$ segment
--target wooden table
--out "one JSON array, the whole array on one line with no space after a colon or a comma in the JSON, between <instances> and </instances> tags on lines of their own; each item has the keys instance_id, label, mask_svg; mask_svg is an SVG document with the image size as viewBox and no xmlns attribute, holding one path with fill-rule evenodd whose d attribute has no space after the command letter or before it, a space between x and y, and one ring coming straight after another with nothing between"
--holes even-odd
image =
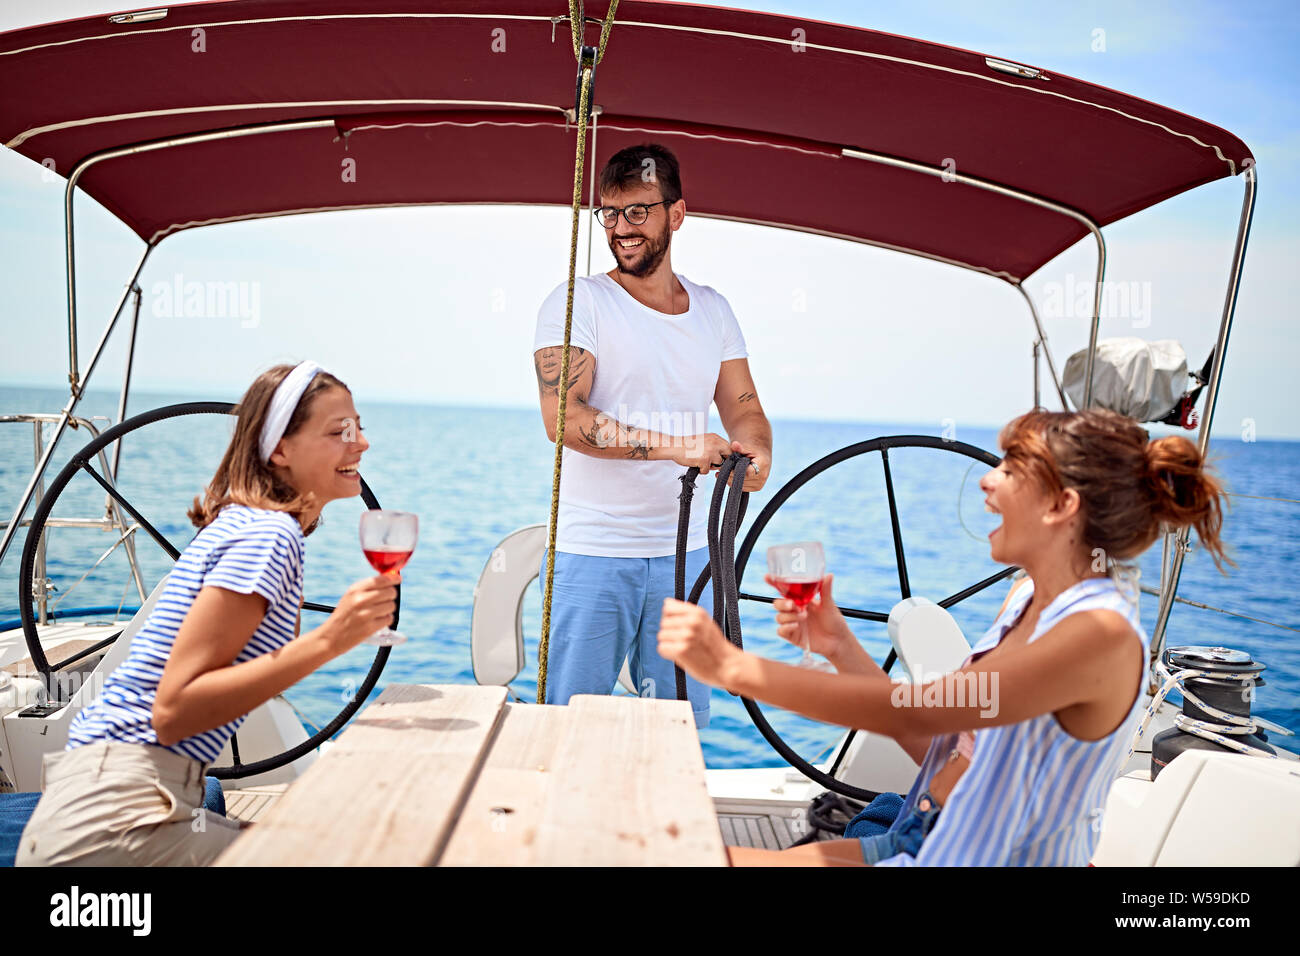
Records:
<instances>
[{"instance_id":1,"label":"wooden table","mask_svg":"<svg viewBox=\"0 0 1300 956\"><path fill-rule=\"evenodd\" d=\"M505 688L468 685L390 685L360 714L330 748L217 860L216 865L726 865L726 855L713 803L707 792L702 754L690 707L686 702L625 697L577 696L566 707L507 703Z\"/></svg>"}]
</instances>

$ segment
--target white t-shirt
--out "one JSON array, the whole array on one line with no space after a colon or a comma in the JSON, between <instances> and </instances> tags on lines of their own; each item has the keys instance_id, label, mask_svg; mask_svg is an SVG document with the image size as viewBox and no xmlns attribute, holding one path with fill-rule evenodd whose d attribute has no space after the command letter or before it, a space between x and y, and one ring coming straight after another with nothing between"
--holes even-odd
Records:
<instances>
[{"instance_id":1,"label":"white t-shirt","mask_svg":"<svg viewBox=\"0 0 1300 956\"><path fill-rule=\"evenodd\" d=\"M597 363L588 404L629 426L675 436L709 432L708 417L722 361L748 357L743 337L729 303L713 289L676 275L690 297L687 313L669 316L641 304L606 273L576 279L570 345L591 352ZM657 557L675 553L679 494L684 467L672 461L647 461L623 458L599 459L565 447L556 546L561 552L610 557ZM534 350L563 345L567 283L560 284L539 309ZM687 545L690 551L705 546L710 483L697 482Z\"/></svg>"}]
</instances>

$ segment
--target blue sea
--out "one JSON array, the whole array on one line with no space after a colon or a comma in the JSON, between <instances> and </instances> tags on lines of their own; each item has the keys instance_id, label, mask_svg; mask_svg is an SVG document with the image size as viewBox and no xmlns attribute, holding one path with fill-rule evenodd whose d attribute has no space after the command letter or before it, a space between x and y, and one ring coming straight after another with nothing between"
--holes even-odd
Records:
<instances>
[{"instance_id":1,"label":"blue sea","mask_svg":"<svg viewBox=\"0 0 1300 956\"><path fill-rule=\"evenodd\" d=\"M400 629L412 638L394 650L376 692L389 682L472 683L469 641L473 589L496 544L512 530L548 519L553 453L537 411L367 403L357 396L370 442L362 472L383 506L418 512L422 537L404 576ZM1269 666L1254 711L1285 726L1300 729L1300 602L1296 590L1300 543L1300 505L1268 498L1295 498L1300 487L1300 442L1214 441L1211 452L1232 493L1259 497L1234 497L1224 533L1237 566L1223 577L1205 552L1194 548L1185 564L1178 595L1259 621L1176 604L1167 644L1220 644L1245 650ZM765 528L743 577L742 591L767 594L761 566L766 545L793 540L822 540L840 604L887 612L900 596L880 455L868 454L831 469L800 489ZM985 535L1000 520L984 511L977 483L985 467L952 452L907 448L890 453L912 593L939 600L995 572ZM203 414L150 425L125 440L118 484L126 496L178 549L195 533L183 512L210 477L230 436L232 418ZM54 528L49 537L50 574L64 607L138 605L120 547L80 584L72 586L114 541L107 532ZM939 430L906 425L776 421L773 477L750 501L744 531L785 482L822 455L863 439L896 434L939 434ZM328 505L322 527L308 539L305 586L308 600L332 604L351 581L371 574L357 543L360 498ZM709 767L779 766L782 761L755 730L737 698L714 690L711 725L700 734ZM286 694L308 724L323 724L339 711L366 674L375 650L364 646L332 661ZM31 426L7 424L0 428L0 507L8 519L33 466ZM768 719L802 756L813 760L834 743L838 730L768 707ZM744 645L761 654L795 663L800 652L775 636L769 606L742 601ZM972 642L988 628L1007 589L999 584L953 607L955 617ZM534 583L523 605L528 665L511 689L526 700L535 695L536 646L541 616L540 586ZM68 397L55 389L0 388L0 413L58 411ZM87 475L79 475L61 498L58 515L101 516L105 496ZM0 619L18 617L20 536L0 566L9 597L0 597ZM170 559L142 533L138 548L149 588L168 570ZM852 622L857 634L877 661L890 649L884 624ZM175 402L238 397L134 394L128 414ZM117 398L110 392L90 392L78 410L84 415L116 415ZM946 437L996 451L996 430L971 428ZM70 430L61 443L47 482L89 436ZM1159 584L1159 545L1141 559L1143 583ZM1156 598L1144 594L1140 609L1149 633L1155 624ZM713 478L701 480L695 506L706 508ZM1276 744L1299 752L1295 738L1273 738ZM320 618L307 612L304 630Z\"/></svg>"}]
</instances>

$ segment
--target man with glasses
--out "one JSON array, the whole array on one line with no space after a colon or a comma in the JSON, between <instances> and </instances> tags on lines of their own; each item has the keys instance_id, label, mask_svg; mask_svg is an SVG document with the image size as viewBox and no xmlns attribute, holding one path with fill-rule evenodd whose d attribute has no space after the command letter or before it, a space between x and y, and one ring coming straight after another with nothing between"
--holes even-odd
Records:
<instances>
[{"instance_id":1,"label":"man with glasses","mask_svg":"<svg viewBox=\"0 0 1300 956\"><path fill-rule=\"evenodd\" d=\"M676 156L659 144L623 148L608 161L599 178L600 206L594 211L616 262L611 272L575 280L563 458L545 703L565 704L574 693L610 694L626 657L634 685L642 696L675 698L674 667L657 653L657 635L663 600L673 595L680 476L692 465L706 476L734 451L750 457L743 488L757 492L770 474L772 433L751 378L743 336L728 302L711 287L699 285L672 271L669 244L687 214ZM549 439L555 441L568 282L550 293L539 310L534 347L542 415ZM688 589L708 561L706 526L710 488L704 488L693 511L687 542L686 579ZM688 677L687 690L698 727L708 725L709 688ZM710 403L715 404L727 438L708 430ZM700 604L711 608L711 589L706 588Z\"/></svg>"}]
</instances>

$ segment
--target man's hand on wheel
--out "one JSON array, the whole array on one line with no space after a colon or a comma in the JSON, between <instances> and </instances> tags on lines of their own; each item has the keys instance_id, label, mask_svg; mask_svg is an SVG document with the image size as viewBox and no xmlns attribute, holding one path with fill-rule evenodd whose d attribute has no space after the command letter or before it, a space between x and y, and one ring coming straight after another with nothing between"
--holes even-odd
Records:
<instances>
[{"instance_id":1,"label":"man's hand on wheel","mask_svg":"<svg viewBox=\"0 0 1300 956\"><path fill-rule=\"evenodd\" d=\"M707 475L710 471L719 467L732 454L732 447L726 438L713 433L703 433L682 437L678 446L674 447L672 460L685 467L698 467L701 475Z\"/></svg>"},{"instance_id":2,"label":"man's hand on wheel","mask_svg":"<svg viewBox=\"0 0 1300 956\"><path fill-rule=\"evenodd\" d=\"M746 455L752 460L745 471L745 480L743 488L744 492L756 492L763 487L770 471L770 458L766 453L757 448L751 449L744 447L740 441L732 441L729 451Z\"/></svg>"}]
</instances>

